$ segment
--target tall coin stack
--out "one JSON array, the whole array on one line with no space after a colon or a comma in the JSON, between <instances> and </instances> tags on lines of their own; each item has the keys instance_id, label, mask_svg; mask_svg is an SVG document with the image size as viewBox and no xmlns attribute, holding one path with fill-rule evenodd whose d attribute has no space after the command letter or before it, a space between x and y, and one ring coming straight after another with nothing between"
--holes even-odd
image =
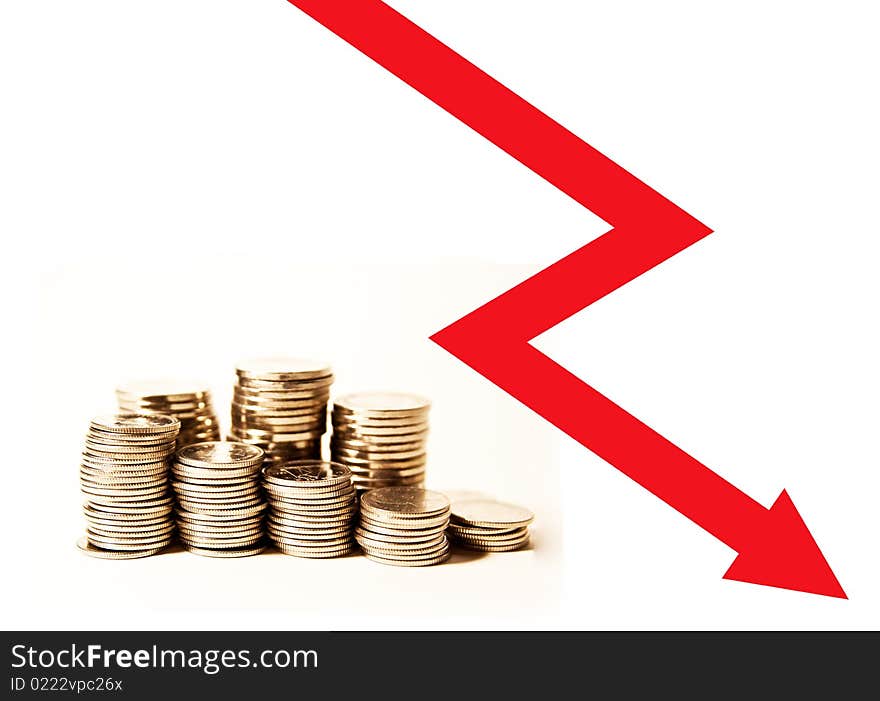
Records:
<instances>
[{"instance_id":1,"label":"tall coin stack","mask_svg":"<svg viewBox=\"0 0 880 701\"><path fill-rule=\"evenodd\" d=\"M332 414L333 433L331 443L331 460L349 466L353 474L353 482L358 489L371 489L392 486L422 486L425 479L429 400L415 395L396 393L355 393L338 398L334 403Z\"/></svg>"},{"instance_id":2,"label":"tall coin stack","mask_svg":"<svg viewBox=\"0 0 880 701\"><path fill-rule=\"evenodd\" d=\"M201 384L174 380L132 382L119 386L116 391L119 408L123 411L145 414L163 414L179 419L181 426L177 446L181 447L196 442L220 440L221 436L218 421L212 406L210 390Z\"/></svg>"},{"instance_id":3,"label":"tall coin stack","mask_svg":"<svg viewBox=\"0 0 880 701\"><path fill-rule=\"evenodd\" d=\"M187 550L196 554L212 557L240 557L258 554L265 548L263 516L266 506L259 483L260 470L264 460L264 452L258 447L243 443L214 441L192 444L179 449L172 470L174 477L173 487L177 497L176 516L180 539Z\"/></svg>"},{"instance_id":4,"label":"tall coin stack","mask_svg":"<svg viewBox=\"0 0 880 701\"><path fill-rule=\"evenodd\" d=\"M453 500L448 532L455 543L469 549L486 552L502 552L518 550L527 546L530 540L529 527L534 518L534 514L524 507L484 498Z\"/></svg>"},{"instance_id":5,"label":"tall coin stack","mask_svg":"<svg viewBox=\"0 0 880 701\"><path fill-rule=\"evenodd\" d=\"M357 503L356 492L351 482L351 472L344 466L328 462L306 461L264 467L264 490L268 496L270 508L267 524L269 539L285 554L309 558L330 558L349 554L356 549L353 533L357 515Z\"/></svg>"},{"instance_id":6,"label":"tall coin stack","mask_svg":"<svg viewBox=\"0 0 880 701\"><path fill-rule=\"evenodd\" d=\"M231 439L260 446L271 461L277 464L286 462L321 458L321 439L326 430L326 417L330 388L334 378L330 367L320 362L288 358L273 358L240 362L236 370L237 376L232 405L232 422Z\"/></svg>"},{"instance_id":7,"label":"tall coin stack","mask_svg":"<svg viewBox=\"0 0 880 701\"><path fill-rule=\"evenodd\" d=\"M356 539L368 558L386 565L403 566L427 566L441 563L448 558L450 549L445 533L449 521L450 507L449 499L441 493L410 487L389 487L368 491L361 499L360 521L356 533Z\"/></svg>"},{"instance_id":8,"label":"tall coin stack","mask_svg":"<svg viewBox=\"0 0 880 701\"><path fill-rule=\"evenodd\" d=\"M91 556L108 559L131 559L156 554L169 544L173 537L172 500L167 490L169 457L173 452L180 425L178 420L168 416L127 414L93 419L86 438L80 469L81 490L86 498L83 508L87 524L87 534L76 543L80 549Z\"/></svg>"}]
</instances>

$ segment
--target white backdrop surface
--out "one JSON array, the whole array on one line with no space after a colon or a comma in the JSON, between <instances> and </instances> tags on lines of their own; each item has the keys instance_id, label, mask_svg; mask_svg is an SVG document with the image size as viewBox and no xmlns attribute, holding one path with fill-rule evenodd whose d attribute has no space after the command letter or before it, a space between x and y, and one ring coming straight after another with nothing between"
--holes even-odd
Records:
<instances>
[{"instance_id":1,"label":"white backdrop surface","mask_svg":"<svg viewBox=\"0 0 880 701\"><path fill-rule=\"evenodd\" d=\"M3 626L9 628L876 628L880 623L878 536L878 319L877 125L875 11L871 4L740 3L734 12L698 2L392 2L401 11L714 229L717 233L535 340L537 346L768 507L786 487L850 597L846 602L721 580L734 553L427 340L431 333L601 233L605 224L282 0L110 1L16 0L0 8L0 229L4 236L4 529ZM73 547L81 529L76 463L89 417L112 406L114 384L133 377L192 374L210 382L224 419L236 357L280 353L326 357L337 368L337 391L391 387L423 392L434 400L429 484L439 488L475 488L527 504L537 512L534 549L422 570L387 568L359 559L315 563L276 555L229 562L177 553L123 564L90 560Z\"/></svg>"}]
</instances>

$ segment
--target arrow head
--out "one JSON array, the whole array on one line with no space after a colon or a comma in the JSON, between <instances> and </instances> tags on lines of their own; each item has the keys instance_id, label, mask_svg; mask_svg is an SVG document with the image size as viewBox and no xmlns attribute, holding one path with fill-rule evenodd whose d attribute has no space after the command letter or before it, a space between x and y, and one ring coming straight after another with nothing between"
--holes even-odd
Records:
<instances>
[{"instance_id":1,"label":"arrow head","mask_svg":"<svg viewBox=\"0 0 880 701\"><path fill-rule=\"evenodd\" d=\"M769 511L766 519L753 533L747 546L741 549L738 556L724 575L725 579L733 580L846 599L845 593L788 494L784 489Z\"/></svg>"}]
</instances>

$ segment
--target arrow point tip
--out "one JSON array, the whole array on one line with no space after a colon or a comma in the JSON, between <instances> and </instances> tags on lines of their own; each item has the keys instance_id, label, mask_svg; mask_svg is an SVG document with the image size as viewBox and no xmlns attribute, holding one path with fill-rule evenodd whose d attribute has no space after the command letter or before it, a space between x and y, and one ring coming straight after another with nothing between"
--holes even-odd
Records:
<instances>
[{"instance_id":1,"label":"arrow point tip","mask_svg":"<svg viewBox=\"0 0 880 701\"><path fill-rule=\"evenodd\" d=\"M743 548L724 576L725 579L781 588L844 599L849 599L786 491L783 491L769 511L765 522L761 528L757 529L748 546Z\"/></svg>"}]
</instances>

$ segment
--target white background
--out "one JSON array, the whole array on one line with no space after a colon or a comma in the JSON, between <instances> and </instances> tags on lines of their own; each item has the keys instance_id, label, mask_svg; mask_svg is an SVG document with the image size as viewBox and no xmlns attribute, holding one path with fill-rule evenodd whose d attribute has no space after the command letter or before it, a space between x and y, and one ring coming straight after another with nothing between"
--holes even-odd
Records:
<instances>
[{"instance_id":1,"label":"white background","mask_svg":"<svg viewBox=\"0 0 880 701\"><path fill-rule=\"evenodd\" d=\"M17 1L0 9L0 227L4 241L4 527L3 626L9 628L876 628L880 623L878 428L878 133L876 20L872 3L739 3L734 11L696 1L603 3L397 0L391 4L714 229L711 237L545 334L536 345L768 507L786 487L851 599L842 601L721 580L736 554L426 340L429 334L606 230L605 224L282 0ZM418 571L382 567L356 557L328 563L269 555L231 563L181 553L120 564L84 558L72 546L81 531L76 461L89 417L112 406L114 384L130 377L192 373L212 383L224 419L235 359L248 353L327 356L338 370L337 390L391 387L425 392L435 400L429 482L436 487L478 488L532 506L537 513L535 549Z\"/></svg>"}]
</instances>

